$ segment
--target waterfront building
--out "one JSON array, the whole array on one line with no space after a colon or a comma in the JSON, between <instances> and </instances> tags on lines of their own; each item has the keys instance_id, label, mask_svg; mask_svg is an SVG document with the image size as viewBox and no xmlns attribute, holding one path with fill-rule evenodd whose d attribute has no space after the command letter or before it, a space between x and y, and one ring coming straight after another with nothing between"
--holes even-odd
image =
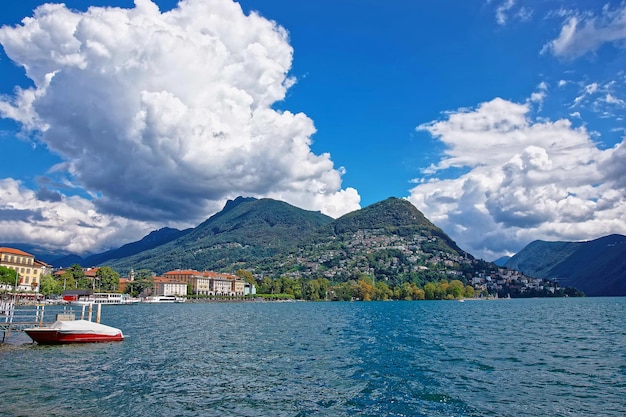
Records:
<instances>
[{"instance_id":1,"label":"waterfront building","mask_svg":"<svg viewBox=\"0 0 626 417\"><path fill-rule=\"evenodd\" d=\"M17 291L31 291L38 292L42 276L50 271L50 266L43 262L36 260L34 255L28 253L18 249L6 247L0 247L0 265L17 271Z\"/></svg>"},{"instance_id":2,"label":"waterfront building","mask_svg":"<svg viewBox=\"0 0 626 417\"><path fill-rule=\"evenodd\" d=\"M172 295L183 296L187 295L187 283L173 279L159 276L154 277L154 295L163 296L168 296Z\"/></svg>"},{"instance_id":3,"label":"waterfront building","mask_svg":"<svg viewBox=\"0 0 626 417\"><path fill-rule=\"evenodd\" d=\"M245 296L245 282L235 275L215 272L211 271L206 271L202 272L194 270L175 270L164 273L164 277L174 281L183 282L189 286L193 294L201 295L220 296Z\"/></svg>"},{"instance_id":4,"label":"waterfront building","mask_svg":"<svg viewBox=\"0 0 626 417\"><path fill-rule=\"evenodd\" d=\"M178 269L164 273L164 277L173 281L182 282L193 287L193 282L195 276L201 275L201 272L194 270L182 270Z\"/></svg>"}]
</instances>

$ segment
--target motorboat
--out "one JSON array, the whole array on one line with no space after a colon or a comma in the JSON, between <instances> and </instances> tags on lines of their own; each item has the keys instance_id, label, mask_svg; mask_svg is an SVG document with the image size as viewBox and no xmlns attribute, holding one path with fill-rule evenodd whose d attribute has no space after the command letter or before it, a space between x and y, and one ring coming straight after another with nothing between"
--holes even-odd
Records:
<instances>
[{"instance_id":1,"label":"motorboat","mask_svg":"<svg viewBox=\"0 0 626 417\"><path fill-rule=\"evenodd\" d=\"M89 320L58 320L46 327L25 328L24 331L31 339L39 344L59 344L80 343L109 342L122 341L124 337L121 330L113 327L90 321Z\"/></svg>"}]
</instances>

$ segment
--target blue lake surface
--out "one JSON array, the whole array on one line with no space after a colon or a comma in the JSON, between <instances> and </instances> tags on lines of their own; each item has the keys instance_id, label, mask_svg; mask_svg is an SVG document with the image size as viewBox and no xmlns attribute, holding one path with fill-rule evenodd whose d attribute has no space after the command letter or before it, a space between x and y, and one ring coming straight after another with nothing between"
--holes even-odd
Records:
<instances>
[{"instance_id":1,"label":"blue lake surface","mask_svg":"<svg viewBox=\"0 0 626 417\"><path fill-rule=\"evenodd\" d=\"M0 346L0 416L553 416L626 416L626 298L562 298L458 302L454 301L322 303L266 303L262 302L162 304L102 307L102 323L121 328L127 339L119 343L55 346L37 346L24 333L12 334L9 343Z\"/></svg>"}]
</instances>

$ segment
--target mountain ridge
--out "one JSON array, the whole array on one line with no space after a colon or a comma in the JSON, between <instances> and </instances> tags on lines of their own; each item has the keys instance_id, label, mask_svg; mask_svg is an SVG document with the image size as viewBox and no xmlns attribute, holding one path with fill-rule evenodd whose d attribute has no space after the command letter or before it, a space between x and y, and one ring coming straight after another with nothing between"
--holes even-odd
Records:
<instances>
[{"instance_id":1,"label":"mountain ridge","mask_svg":"<svg viewBox=\"0 0 626 417\"><path fill-rule=\"evenodd\" d=\"M300 209L285 202L265 198L259 199L248 197L228 201L223 210L215 214L182 237L159 247L133 256L112 262L110 266L123 270L145 268L162 273L168 270L181 268L222 270L238 264L247 265L275 255L289 246L296 245L300 239L333 219L319 212ZM160 258L156 263L150 259L154 257Z\"/></svg>"},{"instance_id":2,"label":"mountain ridge","mask_svg":"<svg viewBox=\"0 0 626 417\"><path fill-rule=\"evenodd\" d=\"M626 235L612 234L588 241L580 242L547 242L539 240L532 242L510 259L505 266L539 278L557 279L561 285L575 287L582 291L589 296L626 296Z\"/></svg>"},{"instance_id":3,"label":"mountain ridge","mask_svg":"<svg viewBox=\"0 0 626 417\"><path fill-rule=\"evenodd\" d=\"M460 249L456 243L439 228L433 224L407 200L392 197L334 219L315 211L307 211L273 199L240 198L226 203L223 210L215 214L181 238L145 252L109 263L116 270L149 269L159 273L175 269L186 269L226 271L248 270L257 276L284 276L316 278L321 277L341 281L355 280L364 275L372 275L375 279L397 284L404 282L420 283L449 278L445 270L457 264L460 273L471 271L479 264L484 268L493 270L494 266L484 261L475 261L472 255Z\"/></svg>"},{"instance_id":4,"label":"mountain ridge","mask_svg":"<svg viewBox=\"0 0 626 417\"><path fill-rule=\"evenodd\" d=\"M212 270L226 272L246 269L258 277L268 276L272 277L287 276L313 279L323 277L342 283L365 276L394 285L400 285L407 282L418 285L428 282L458 278L465 282L477 274L498 271L496 264L477 259L460 248L446 233L431 222L407 200L393 197L333 219L317 211L307 211L281 201L265 198L239 197L227 202L223 209L194 228L183 230L165 228L154 231L140 240L112 250L82 258L74 256L62 257L54 267L77 263L85 267L107 265L122 273L145 268L159 274L175 269ZM588 246L589 242L554 242L534 241L505 263L505 268L517 270L530 277L558 279L561 285L575 287L590 295L626 295L625 279L619 274L626 269L626 254L622 250L626 237L619 235L611 235L600 239L593 250ZM597 279L598 271L609 278ZM607 252L607 245L613 245L614 250ZM585 262L591 257L602 261Z\"/></svg>"},{"instance_id":5,"label":"mountain ridge","mask_svg":"<svg viewBox=\"0 0 626 417\"><path fill-rule=\"evenodd\" d=\"M98 265L112 260L127 257L154 248L178 238L193 230L191 228L183 230L165 227L153 231L140 240L123 245L119 248L88 256L84 258L77 255L69 255L49 261L59 267L67 267L77 263L85 267Z\"/></svg>"}]
</instances>

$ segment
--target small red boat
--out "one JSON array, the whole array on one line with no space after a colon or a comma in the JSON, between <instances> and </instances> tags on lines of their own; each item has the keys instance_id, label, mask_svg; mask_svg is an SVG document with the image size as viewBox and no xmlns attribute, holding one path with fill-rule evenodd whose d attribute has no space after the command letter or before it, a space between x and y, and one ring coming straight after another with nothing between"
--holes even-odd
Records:
<instances>
[{"instance_id":1,"label":"small red boat","mask_svg":"<svg viewBox=\"0 0 626 417\"><path fill-rule=\"evenodd\" d=\"M80 343L107 342L122 341L124 337L121 330L116 328L85 320L72 320L64 321L58 320L48 327L42 327L23 329L33 340L39 344L57 344Z\"/></svg>"}]
</instances>

